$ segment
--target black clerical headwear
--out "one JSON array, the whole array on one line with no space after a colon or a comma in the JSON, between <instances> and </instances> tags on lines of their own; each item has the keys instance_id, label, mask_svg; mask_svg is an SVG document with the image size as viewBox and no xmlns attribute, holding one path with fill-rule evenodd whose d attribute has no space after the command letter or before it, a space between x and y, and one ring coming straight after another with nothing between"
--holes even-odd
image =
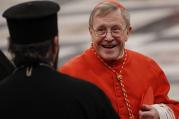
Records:
<instances>
[{"instance_id":1,"label":"black clerical headwear","mask_svg":"<svg viewBox=\"0 0 179 119\"><path fill-rule=\"evenodd\" d=\"M7 20L7 22L11 39L14 44L26 45L30 44L39 43L50 40L56 35L58 34L57 14L57 13L60 8L60 6L56 3L49 1L29 1L31 2L27 2L19 4L9 8L3 13L3 18L4 16Z\"/></svg>"}]
</instances>

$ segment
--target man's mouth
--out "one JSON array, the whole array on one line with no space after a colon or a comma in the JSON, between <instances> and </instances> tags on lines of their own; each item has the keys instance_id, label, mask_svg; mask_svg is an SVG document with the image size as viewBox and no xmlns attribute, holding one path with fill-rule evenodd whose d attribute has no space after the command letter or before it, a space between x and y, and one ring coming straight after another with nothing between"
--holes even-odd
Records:
<instances>
[{"instance_id":1,"label":"man's mouth","mask_svg":"<svg viewBox=\"0 0 179 119\"><path fill-rule=\"evenodd\" d=\"M108 48L109 49L116 47L118 45L109 44L111 45L100 45L104 48Z\"/></svg>"}]
</instances>

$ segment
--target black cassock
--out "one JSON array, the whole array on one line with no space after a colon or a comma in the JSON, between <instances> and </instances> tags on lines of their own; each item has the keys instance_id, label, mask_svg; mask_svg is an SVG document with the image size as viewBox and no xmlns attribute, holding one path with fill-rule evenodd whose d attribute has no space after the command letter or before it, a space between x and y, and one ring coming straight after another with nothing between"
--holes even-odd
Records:
<instances>
[{"instance_id":1,"label":"black cassock","mask_svg":"<svg viewBox=\"0 0 179 119\"><path fill-rule=\"evenodd\" d=\"M107 98L102 91L95 86L87 82L64 75L54 70L46 65L37 65L32 68L31 72L31 76L27 77L27 67L22 67L15 72L11 78L7 78L3 80L0 84L0 113L1 117L6 116L6 118L12 117L15 118L24 118L22 119L31 118L37 118L41 119L45 118L52 119L119 119L111 104Z\"/></svg>"}]
</instances>

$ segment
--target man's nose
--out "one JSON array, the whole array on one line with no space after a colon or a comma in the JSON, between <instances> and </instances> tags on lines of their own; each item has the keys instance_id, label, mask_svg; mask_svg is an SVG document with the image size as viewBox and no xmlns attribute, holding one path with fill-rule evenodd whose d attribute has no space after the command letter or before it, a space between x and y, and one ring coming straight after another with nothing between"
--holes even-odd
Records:
<instances>
[{"instance_id":1,"label":"man's nose","mask_svg":"<svg viewBox=\"0 0 179 119\"><path fill-rule=\"evenodd\" d=\"M106 32L106 35L105 40L108 41L112 41L114 39L112 35L112 33L113 32L110 31Z\"/></svg>"}]
</instances>

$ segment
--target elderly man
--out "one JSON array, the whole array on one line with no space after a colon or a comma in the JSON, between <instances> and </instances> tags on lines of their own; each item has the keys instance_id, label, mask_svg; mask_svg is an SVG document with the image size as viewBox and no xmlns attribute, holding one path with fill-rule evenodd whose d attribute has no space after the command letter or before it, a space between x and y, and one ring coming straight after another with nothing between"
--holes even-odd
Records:
<instances>
[{"instance_id":1,"label":"elderly man","mask_svg":"<svg viewBox=\"0 0 179 119\"><path fill-rule=\"evenodd\" d=\"M20 119L31 118L36 118L43 119L43 118L56 119L119 119L117 114L112 107L109 100L106 97L103 92L94 85L89 83L85 81L78 80L68 76L61 74L57 72L55 66L59 49L58 40L57 13L59 9L59 5L53 2L47 1L31 1L16 5L7 9L3 14L7 21L10 34L9 43L9 50L12 55L13 62L16 66L16 68L13 72L9 78L5 76L6 72L1 76L5 77L0 83L0 107L1 117L8 118L16 118ZM4 58L3 62L5 62L10 65L9 69L13 69L10 63L6 62L4 56L0 54ZM6 70L9 72L12 72L12 70Z\"/></svg>"},{"instance_id":2,"label":"elderly man","mask_svg":"<svg viewBox=\"0 0 179 119\"><path fill-rule=\"evenodd\" d=\"M157 63L150 58L134 51L125 48L125 44L128 39L130 33L132 29L130 23L130 19L128 11L125 7L118 2L114 0L108 0L99 3L93 10L90 17L89 22L89 31L91 35L92 39L92 46L80 55L72 59L59 69L60 72L91 82L95 84L103 90L110 99L114 107L122 119L163 119L178 119L179 111L179 103L168 98L169 87L169 83L164 73L161 69Z\"/></svg>"}]
</instances>

